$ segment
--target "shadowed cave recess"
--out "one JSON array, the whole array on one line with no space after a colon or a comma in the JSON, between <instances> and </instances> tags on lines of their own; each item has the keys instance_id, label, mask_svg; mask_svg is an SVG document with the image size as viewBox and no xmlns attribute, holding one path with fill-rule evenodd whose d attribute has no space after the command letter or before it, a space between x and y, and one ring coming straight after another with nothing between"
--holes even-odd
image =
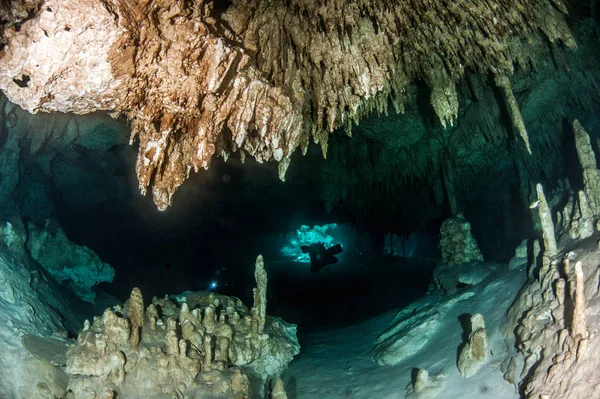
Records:
<instances>
[{"instance_id":1,"label":"shadowed cave recess","mask_svg":"<svg viewBox=\"0 0 600 399\"><path fill-rule=\"evenodd\" d=\"M9 354L0 363L0 398L430 398L567 398L600 397L594 348L599 347L600 179L596 157L600 150L600 7L596 1L404 2L291 2L201 1L194 3L167 0L132 4L115 1L0 1L0 290L0 330ZM310 257L301 247L319 243L343 248L336 261L312 273ZM588 373L588 383L569 383Z\"/></svg>"}]
</instances>

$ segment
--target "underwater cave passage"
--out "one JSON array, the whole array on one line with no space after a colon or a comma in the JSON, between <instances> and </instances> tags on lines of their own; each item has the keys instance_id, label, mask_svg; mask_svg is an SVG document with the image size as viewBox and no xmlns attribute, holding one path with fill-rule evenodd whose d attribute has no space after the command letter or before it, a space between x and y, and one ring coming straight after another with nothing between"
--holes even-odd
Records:
<instances>
[{"instance_id":1,"label":"underwater cave passage","mask_svg":"<svg viewBox=\"0 0 600 399\"><path fill-rule=\"evenodd\" d=\"M109 9L96 2L0 1L0 353L0 398L158 398L171 397L228 399L457 398L600 397L599 281L600 243L600 50L599 6L547 0L492 3L467 0L411 1L331 2L292 4L264 1L178 2L165 1L148 13L146 2L115 4Z\"/></svg>"}]
</instances>

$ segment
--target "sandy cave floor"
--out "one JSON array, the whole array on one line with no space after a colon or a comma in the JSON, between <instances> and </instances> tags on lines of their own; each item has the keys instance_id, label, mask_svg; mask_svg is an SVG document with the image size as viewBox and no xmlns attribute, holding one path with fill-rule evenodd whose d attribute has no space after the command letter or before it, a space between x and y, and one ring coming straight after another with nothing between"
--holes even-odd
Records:
<instances>
[{"instance_id":1,"label":"sandy cave floor","mask_svg":"<svg viewBox=\"0 0 600 399\"><path fill-rule=\"evenodd\" d=\"M352 326L319 330L313 328L304 338L301 352L291 364L284 376L289 399L366 398L405 398L405 388L411 380L411 374L416 367L425 368L433 375L443 371L447 378L444 392L437 397L441 399L472 398L519 398L515 387L503 380L500 365L515 342L505 341L500 332L500 327L507 310L525 281L526 275L524 270L507 271L506 265L500 265L497 270L475 287L465 288L476 293L473 297L456 305L445 315L440 328L425 347L415 355L393 366L380 366L368 356L378 336L389 327L398 310L388 311L376 317ZM468 379L460 377L456 365L458 349L462 342L464 331L461 322L466 314L482 313L485 318L492 353L488 364L474 376ZM428 294L416 301L422 304L431 303L442 297L434 294Z\"/></svg>"}]
</instances>

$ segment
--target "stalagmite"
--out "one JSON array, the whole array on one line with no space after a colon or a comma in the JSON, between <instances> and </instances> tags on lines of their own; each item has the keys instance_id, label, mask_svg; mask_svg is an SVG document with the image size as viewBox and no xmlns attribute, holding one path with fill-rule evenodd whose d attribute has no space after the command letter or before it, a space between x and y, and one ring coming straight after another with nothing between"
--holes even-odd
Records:
<instances>
[{"instance_id":1,"label":"stalagmite","mask_svg":"<svg viewBox=\"0 0 600 399\"><path fill-rule=\"evenodd\" d=\"M582 263L577 261L574 271L574 292L572 292L573 306L573 313L571 327L571 336L574 338L578 336L582 338L587 338L586 304L584 281L584 277L582 269Z\"/></svg>"},{"instance_id":2,"label":"stalagmite","mask_svg":"<svg viewBox=\"0 0 600 399\"><path fill-rule=\"evenodd\" d=\"M476 314L471 317L471 331L467 342L460 352L458 359L457 365L461 376L467 378L473 376L486 362L488 358L488 339L483 316L480 314Z\"/></svg>"},{"instance_id":3,"label":"stalagmite","mask_svg":"<svg viewBox=\"0 0 600 399\"><path fill-rule=\"evenodd\" d=\"M285 386L283 380L280 378L276 378L273 384L271 396L271 399L286 399L288 398L287 394L285 390Z\"/></svg>"},{"instance_id":4,"label":"stalagmite","mask_svg":"<svg viewBox=\"0 0 600 399\"><path fill-rule=\"evenodd\" d=\"M586 238L592 235L594 231L594 216L593 211L588 200L588 196L585 192L580 190L578 193L578 202L580 215L581 219L579 225L577 229L579 238L582 239Z\"/></svg>"},{"instance_id":5,"label":"stalagmite","mask_svg":"<svg viewBox=\"0 0 600 399\"><path fill-rule=\"evenodd\" d=\"M170 355L175 355L179 354L179 341L176 330L173 328L168 328L165 339L165 352Z\"/></svg>"},{"instance_id":6,"label":"stalagmite","mask_svg":"<svg viewBox=\"0 0 600 399\"><path fill-rule=\"evenodd\" d=\"M154 304L150 304L147 309L146 313L148 317L149 323L151 330L156 330L156 324L158 320L158 312Z\"/></svg>"},{"instance_id":7,"label":"stalagmite","mask_svg":"<svg viewBox=\"0 0 600 399\"><path fill-rule=\"evenodd\" d=\"M187 355L187 344L186 340L182 339L180 339L179 342L179 355L182 357L186 357Z\"/></svg>"},{"instance_id":8,"label":"stalagmite","mask_svg":"<svg viewBox=\"0 0 600 399\"><path fill-rule=\"evenodd\" d=\"M594 218L600 216L600 170L597 169L595 155L591 145L589 134L585 130L578 120L573 121L573 127L575 139L575 143L579 160L582 170L585 196L586 194Z\"/></svg>"},{"instance_id":9,"label":"stalagmite","mask_svg":"<svg viewBox=\"0 0 600 399\"><path fill-rule=\"evenodd\" d=\"M537 271L537 268L540 263L541 259L540 260L541 248L539 239L537 239L533 241L532 250L532 258L529 265L528 274L528 280L533 280L535 276L535 272Z\"/></svg>"},{"instance_id":10,"label":"stalagmite","mask_svg":"<svg viewBox=\"0 0 600 399\"><path fill-rule=\"evenodd\" d=\"M128 317L131 323L131 332L130 341L132 345L136 346L139 344L141 337L141 330L144 323L144 303L142 294L139 288L135 287L132 291L129 299L128 306Z\"/></svg>"},{"instance_id":11,"label":"stalagmite","mask_svg":"<svg viewBox=\"0 0 600 399\"><path fill-rule=\"evenodd\" d=\"M262 334L265 326L266 308L267 275L264 267L264 263L262 255L259 255L256 260L255 267L255 279L258 286L253 290L254 294L254 305L251 312L253 320L257 328L256 335Z\"/></svg>"},{"instance_id":12,"label":"stalagmite","mask_svg":"<svg viewBox=\"0 0 600 399\"><path fill-rule=\"evenodd\" d=\"M547 203L543 190L542 184L537 183L536 188L538 199L537 207L542 228L542 232L544 244L544 256L551 258L555 257L558 251L554 231L554 225L552 219L552 215Z\"/></svg>"},{"instance_id":13,"label":"stalagmite","mask_svg":"<svg viewBox=\"0 0 600 399\"><path fill-rule=\"evenodd\" d=\"M111 369L110 373L110 377L112 381L118 385L120 385L124 382L125 376L125 368L124 370L125 362L125 358L122 352L118 351L114 351L110 356Z\"/></svg>"},{"instance_id":14,"label":"stalagmite","mask_svg":"<svg viewBox=\"0 0 600 399\"><path fill-rule=\"evenodd\" d=\"M203 367L207 369L210 369L213 361L213 356L212 337L208 335L207 334L204 338L203 347L204 358L203 359Z\"/></svg>"}]
</instances>

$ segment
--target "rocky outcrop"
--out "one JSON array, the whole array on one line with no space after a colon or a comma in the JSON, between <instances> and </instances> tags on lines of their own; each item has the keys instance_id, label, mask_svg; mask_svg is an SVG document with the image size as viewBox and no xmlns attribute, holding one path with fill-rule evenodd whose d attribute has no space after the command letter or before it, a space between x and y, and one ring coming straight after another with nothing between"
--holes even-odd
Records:
<instances>
[{"instance_id":1,"label":"rocky outcrop","mask_svg":"<svg viewBox=\"0 0 600 399\"><path fill-rule=\"evenodd\" d=\"M524 267L528 265L529 258L528 251L528 240L523 240L515 249L515 254L509 261L508 266L510 270L518 269Z\"/></svg>"},{"instance_id":2,"label":"rocky outcrop","mask_svg":"<svg viewBox=\"0 0 600 399\"><path fill-rule=\"evenodd\" d=\"M472 297L475 293L468 291L445 297L431 304L409 306L398 313L391 326L379 336L370 356L380 365L394 365L417 353L427 345L430 338L436 334L442 325L442 319L455 305Z\"/></svg>"},{"instance_id":3,"label":"rocky outcrop","mask_svg":"<svg viewBox=\"0 0 600 399\"><path fill-rule=\"evenodd\" d=\"M494 75L510 107L513 122L527 144L527 135L507 76L513 72L513 63L528 64L528 43L562 42L573 48L574 42L562 15L567 10L559 0L490 5L484 2L431 2L408 1L391 4L385 0L319 4L308 1L286 3L233 1L225 11L210 2L186 3L178 0L133 4L103 0L48 0L35 16L18 26L5 29L7 45L0 55L0 61L6 66L0 75L0 88L16 103L31 111L65 111L81 113L104 109L126 114L131 122L132 138L139 138L140 150L136 169L142 192L151 187L154 200L161 210L170 205L173 194L194 169L207 168L213 156L228 157L233 151L262 160L276 159L283 179L295 148L306 150L310 138L320 143L326 154L328 134L338 127L347 127L372 110L387 111L389 99L398 112L410 101L408 87L414 79L423 79L431 89L430 102L442 125L452 125L458 111L456 84L469 69Z\"/></svg>"},{"instance_id":4,"label":"rocky outcrop","mask_svg":"<svg viewBox=\"0 0 600 399\"><path fill-rule=\"evenodd\" d=\"M50 228L50 221L48 221L44 229L31 223L27 224L27 249L32 258L41 264L47 272L53 276L60 283L64 283L82 299L88 302L94 303L95 293L92 289L95 285L104 282L112 282L115 272L111 266L102 262L98 256L88 247L78 245L70 241L60 227Z\"/></svg>"},{"instance_id":5,"label":"rocky outcrop","mask_svg":"<svg viewBox=\"0 0 600 399\"><path fill-rule=\"evenodd\" d=\"M109 395L132 398L159 398L165 395L181 395L192 398L208 397L221 398L250 398L253 393L250 389L250 379L258 379L263 388L268 378L277 378L299 350L295 326L248 309L239 299L206 292L188 292L175 297L176 303L167 297L160 299L154 298L151 304L143 311L143 299L138 289L134 289L130 298L124 306L106 310L102 317L96 317L92 323L87 322L77 340L67 353L67 371L71 376L69 384L75 399L96 395ZM261 298L267 282L261 256L256 264L258 291L257 298ZM272 391L279 398L286 397L282 384L276 383ZM259 301L259 307L267 304Z\"/></svg>"},{"instance_id":6,"label":"rocky outcrop","mask_svg":"<svg viewBox=\"0 0 600 399\"><path fill-rule=\"evenodd\" d=\"M28 256L24 248L25 238L25 230L11 223L2 222L0 228L0 323L0 395L4 398L33 398L66 397L68 376L61 367L64 366L64 353L69 343L68 334L79 328L81 322L70 308L78 300L65 294L52 278L35 262Z\"/></svg>"},{"instance_id":7,"label":"rocky outcrop","mask_svg":"<svg viewBox=\"0 0 600 399\"><path fill-rule=\"evenodd\" d=\"M538 210L543 232L544 246L537 269L537 278L524 287L509 310L503 329L505 337L516 336L517 346L524 358L524 364L520 377L520 389L527 398L556 398L595 397L600 395L600 379L595 371L600 367L600 360L594 355L600 348L597 322L590 324L589 320L597 321L600 316L600 299L598 285L600 269L597 265L598 249L587 246L562 255L554 238L554 227L541 185L537 184ZM509 377L514 381L515 369ZM581 199L588 196L581 190Z\"/></svg>"}]
</instances>

